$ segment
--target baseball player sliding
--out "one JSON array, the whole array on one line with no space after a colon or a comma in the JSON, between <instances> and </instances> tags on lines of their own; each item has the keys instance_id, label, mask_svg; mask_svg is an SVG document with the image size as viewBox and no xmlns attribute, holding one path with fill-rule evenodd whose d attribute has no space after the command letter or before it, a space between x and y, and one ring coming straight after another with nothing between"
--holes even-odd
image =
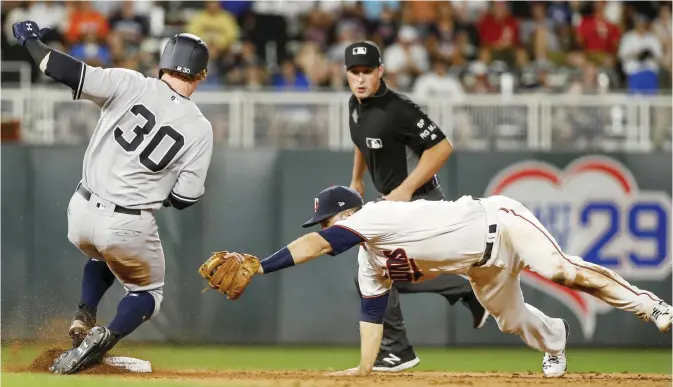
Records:
<instances>
[{"instance_id":1,"label":"baseball player sliding","mask_svg":"<svg viewBox=\"0 0 673 387\"><path fill-rule=\"evenodd\" d=\"M467 275L479 301L496 320L502 332L519 335L527 345L544 353L543 372L546 377L562 377L567 369L565 349L569 332L568 324L564 320L547 316L535 307L524 302L518 276L525 267L561 285L588 293L617 308L632 312L641 319L654 322L661 332L670 330L673 315L671 307L654 294L631 285L613 271L564 253L551 235L528 209L515 200L502 196L479 198L464 196L456 201L433 201L421 200L413 202L379 201L365 204L357 192L345 186L335 186L321 191L315 200L315 215L305 223L304 228L320 224L323 230L304 235L262 261L251 255L225 252L214 253L198 270L210 285L235 300L240 296L254 274L267 274L309 261L324 254L337 255L357 245L362 245L368 254L359 256L358 280L362 293L360 325L361 339L361 359L358 367L339 372L334 375L365 375L370 374L378 352L383 330L382 323L389 290L393 281L416 282L427 280L444 273Z\"/></svg>"},{"instance_id":2,"label":"baseball player sliding","mask_svg":"<svg viewBox=\"0 0 673 387\"><path fill-rule=\"evenodd\" d=\"M165 275L165 261L154 213L163 206L184 209L198 201L205 191L204 184L212 155L213 137L211 124L189 98L205 75L210 53L205 43L195 35L176 34L166 44L159 63L159 79L146 77L137 72L118 68L104 69L90 66L59 51L49 48L40 41L41 31L34 21L23 21L12 25L13 33L45 74L72 89L74 99L88 99L101 108L101 115L84 157L82 179L68 205L68 239L90 258L84 268L80 303L69 331L74 347L57 358L50 369L55 373L67 374L76 372L97 361L120 340L158 313L163 298L162 293ZM125 288L127 294L119 303L116 316L108 326L95 325L97 308L103 296L117 278Z\"/></svg>"}]
</instances>

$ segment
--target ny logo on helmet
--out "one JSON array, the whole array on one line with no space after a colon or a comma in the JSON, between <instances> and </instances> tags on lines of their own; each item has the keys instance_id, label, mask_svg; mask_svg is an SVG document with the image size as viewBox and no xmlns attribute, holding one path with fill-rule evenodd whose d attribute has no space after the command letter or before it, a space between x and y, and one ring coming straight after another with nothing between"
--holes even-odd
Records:
<instances>
[{"instance_id":1,"label":"ny logo on helmet","mask_svg":"<svg viewBox=\"0 0 673 387\"><path fill-rule=\"evenodd\" d=\"M367 51L366 47L354 47L353 50L353 55L366 55L366 51Z\"/></svg>"},{"instance_id":2,"label":"ny logo on helmet","mask_svg":"<svg viewBox=\"0 0 673 387\"><path fill-rule=\"evenodd\" d=\"M317 212L319 205L319 200L320 199L316 198L314 200L314 212Z\"/></svg>"}]
</instances>

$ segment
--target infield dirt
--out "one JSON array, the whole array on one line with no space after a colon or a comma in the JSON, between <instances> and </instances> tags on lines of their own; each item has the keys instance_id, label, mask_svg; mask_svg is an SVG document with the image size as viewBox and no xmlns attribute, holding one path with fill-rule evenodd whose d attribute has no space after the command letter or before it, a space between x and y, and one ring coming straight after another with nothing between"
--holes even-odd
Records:
<instances>
[{"instance_id":1,"label":"infield dirt","mask_svg":"<svg viewBox=\"0 0 673 387\"><path fill-rule=\"evenodd\" d=\"M393 374L378 373L367 377L339 377L327 376L325 371L217 371L166 369L155 369L153 373L141 374L128 372L115 367L100 364L85 370L82 374L108 375L122 380L127 378L140 379L193 381L200 385L277 387L282 386L302 387L307 386L325 387L334 386L353 387L360 386L364 387L385 385L393 387L424 386L539 386L565 386L569 385L582 386L671 386L672 380L671 375L657 374L612 374L590 373L568 373L563 379L545 379L538 373L529 372L523 373L462 373L419 371ZM29 366L15 369L4 369L10 372L23 372L46 373L48 367L63 349L53 348L40 353Z\"/></svg>"}]
</instances>

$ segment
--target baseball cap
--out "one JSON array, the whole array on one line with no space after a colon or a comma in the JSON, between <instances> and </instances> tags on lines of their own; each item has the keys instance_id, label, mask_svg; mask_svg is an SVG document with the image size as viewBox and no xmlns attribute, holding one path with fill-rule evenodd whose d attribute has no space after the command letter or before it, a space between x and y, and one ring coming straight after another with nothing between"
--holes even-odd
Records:
<instances>
[{"instance_id":1,"label":"baseball cap","mask_svg":"<svg viewBox=\"0 0 673 387\"><path fill-rule=\"evenodd\" d=\"M355 66L365 66L370 68L379 67L382 63L380 48L372 41L359 41L348 46L345 50L345 65L347 70Z\"/></svg>"},{"instance_id":2,"label":"baseball cap","mask_svg":"<svg viewBox=\"0 0 673 387\"><path fill-rule=\"evenodd\" d=\"M304 223L302 227L306 228L317 224L343 211L364 205L363 199L357 191L345 186L332 186L320 192L314 200L314 216Z\"/></svg>"}]
</instances>

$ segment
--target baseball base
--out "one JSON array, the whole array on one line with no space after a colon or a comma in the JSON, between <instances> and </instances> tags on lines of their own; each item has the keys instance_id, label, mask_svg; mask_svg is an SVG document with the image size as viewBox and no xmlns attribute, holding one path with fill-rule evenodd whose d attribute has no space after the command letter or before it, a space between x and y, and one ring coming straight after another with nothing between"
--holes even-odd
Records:
<instances>
[{"instance_id":1,"label":"baseball base","mask_svg":"<svg viewBox=\"0 0 673 387\"><path fill-rule=\"evenodd\" d=\"M143 373L152 373L151 363L148 361L130 357L113 356L103 358L102 362L108 365L121 368L128 370L132 372Z\"/></svg>"}]
</instances>

